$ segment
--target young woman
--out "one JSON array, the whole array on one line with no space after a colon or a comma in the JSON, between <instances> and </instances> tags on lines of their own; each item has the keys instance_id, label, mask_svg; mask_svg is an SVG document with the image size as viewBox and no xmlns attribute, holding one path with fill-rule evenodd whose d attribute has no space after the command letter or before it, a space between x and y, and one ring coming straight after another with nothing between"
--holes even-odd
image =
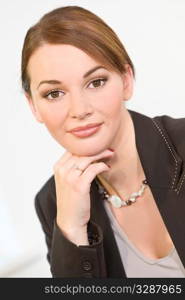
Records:
<instances>
[{"instance_id":1,"label":"young woman","mask_svg":"<svg viewBox=\"0 0 185 300\"><path fill-rule=\"evenodd\" d=\"M184 224L185 208L185 144L184 140L185 130L185 118L175 119L165 115L152 118L125 108L125 102L131 98L133 90L134 67L124 47L112 29L93 13L83 8L75 6L69 6L56 9L43 16L39 22L28 30L24 43L22 54L22 85L30 107L37 121L45 124L51 135L66 151L53 166L54 174L38 192L35 199L36 210L44 231L48 248L48 259L53 277L185 277L185 245L184 240L185 228Z\"/></svg>"}]
</instances>

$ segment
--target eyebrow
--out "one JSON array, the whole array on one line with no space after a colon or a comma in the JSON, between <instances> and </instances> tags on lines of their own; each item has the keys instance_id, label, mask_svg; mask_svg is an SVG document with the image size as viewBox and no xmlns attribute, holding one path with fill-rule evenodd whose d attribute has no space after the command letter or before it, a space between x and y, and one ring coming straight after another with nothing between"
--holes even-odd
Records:
<instances>
[{"instance_id":1,"label":"eyebrow","mask_svg":"<svg viewBox=\"0 0 185 300\"><path fill-rule=\"evenodd\" d=\"M63 82L56 80L52 79L54 80L45 80L41 81L37 87L37 89L41 86L39 85L46 84L60 84ZM91 69L84 74L83 77L84 78L88 77L89 75L101 68L107 69L103 66L99 65L100 66L97 66Z\"/></svg>"}]
</instances>

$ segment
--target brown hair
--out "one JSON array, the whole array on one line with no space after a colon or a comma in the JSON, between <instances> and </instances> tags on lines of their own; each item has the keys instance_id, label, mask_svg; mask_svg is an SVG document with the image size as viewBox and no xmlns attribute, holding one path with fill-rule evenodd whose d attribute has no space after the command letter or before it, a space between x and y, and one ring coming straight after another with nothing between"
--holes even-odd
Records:
<instances>
[{"instance_id":1,"label":"brown hair","mask_svg":"<svg viewBox=\"0 0 185 300\"><path fill-rule=\"evenodd\" d=\"M41 46L46 43L53 44L70 44L82 50L99 62L102 62L111 69L121 73L125 72L125 65L129 64L135 76L135 72L133 64L126 51L123 45L115 33L103 20L93 13L79 6L67 6L65 7L57 8L46 14L33 26L29 29L26 35L22 51L22 73L21 77L23 90L30 94L31 94L30 87L30 80L27 68L31 55Z\"/></svg>"}]
</instances>

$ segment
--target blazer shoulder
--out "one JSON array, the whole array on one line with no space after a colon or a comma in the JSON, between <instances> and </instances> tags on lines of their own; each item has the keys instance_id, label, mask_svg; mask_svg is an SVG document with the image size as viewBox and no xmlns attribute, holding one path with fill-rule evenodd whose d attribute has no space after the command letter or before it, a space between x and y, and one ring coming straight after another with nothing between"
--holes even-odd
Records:
<instances>
[{"instance_id":1,"label":"blazer shoulder","mask_svg":"<svg viewBox=\"0 0 185 300\"><path fill-rule=\"evenodd\" d=\"M55 185L54 176L52 175L43 185L37 193L35 197L35 208L37 213L40 220L44 218L45 219L49 219L49 222L51 222L56 215L56 198Z\"/></svg>"},{"instance_id":2,"label":"blazer shoulder","mask_svg":"<svg viewBox=\"0 0 185 300\"><path fill-rule=\"evenodd\" d=\"M185 118L177 118L167 115L163 115L159 116L156 116L152 118L155 124L156 123L162 131L165 131L171 142L183 159L184 161L185 159Z\"/></svg>"},{"instance_id":3,"label":"blazer shoulder","mask_svg":"<svg viewBox=\"0 0 185 300\"><path fill-rule=\"evenodd\" d=\"M181 118L177 118L167 115L162 115L160 116L156 116L152 118L154 120L162 124L167 130L168 131L173 134L174 133L184 134L185 132L185 117Z\"/></svg>"},{"instance_id":4,"label":"blazer shoulder","mask_svg":"<svg viewBox=\"0 0 185 300\"><path fill-rule=\"evenodd\" d=\"M159 124L167 131L168 135L174 138L177 136L181 137L181 138L185 136L185 118L175 118L171 116L167 115L162 115L160 116L156 116L152 118L155 121Z\"/></svg>"},{"instance_id":5,"label":"blazer shoulder","mask_svg":"<svg viewBox=\"0 0 185 300\"><path fill-rule=\"evenodd\" d=\"M54 175L53 175L51 176L50 176L48 180L43 184L39 190L36 195L37 198L42 198L48 194L48 193L55 194L55 184Z\"/></svg>"}]
</instances>

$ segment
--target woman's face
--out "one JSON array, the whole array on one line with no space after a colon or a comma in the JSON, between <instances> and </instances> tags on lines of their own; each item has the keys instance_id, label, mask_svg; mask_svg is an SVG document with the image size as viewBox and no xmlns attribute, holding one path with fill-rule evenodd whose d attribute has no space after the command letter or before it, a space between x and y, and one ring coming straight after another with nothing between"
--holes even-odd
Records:
<instances>
[{"instance_id":1,"label":"woman's face","mask_svg":"<svg viewBox=\"0 0 185 300\"><path fill-rule=\"evenodd\" d=\"M71 45L57 45L45 44L36 50L29 60L28 71L30 78L31 97L27 96L32 111L39 122L44 123L50 133L59 144L72 153L78 155L93 155L115 145L116 138L119 134L120 130L124 130L124 115L127 111L122 101L130 99L132 92L132 73L129 67L127 72L122 76L106 67L89 56L81 50ZM81 127L94 123L102 124L97 127L85 133L75 133L69 131L77 127Z\"/></svg>"}]
</instances>

